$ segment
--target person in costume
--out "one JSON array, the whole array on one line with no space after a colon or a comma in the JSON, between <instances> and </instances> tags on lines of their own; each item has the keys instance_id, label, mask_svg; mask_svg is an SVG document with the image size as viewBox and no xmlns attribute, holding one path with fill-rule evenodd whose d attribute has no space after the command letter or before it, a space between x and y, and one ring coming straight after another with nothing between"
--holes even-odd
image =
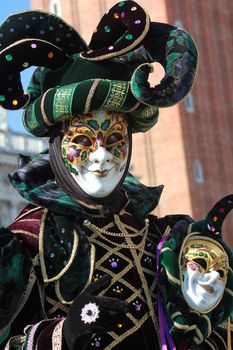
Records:
<instances>
[{"instance_id":1,"label":"person in costume","mask_svg":"<svg viewBox=\"0 0 233 350\"><path fill-rule=\"evenodd\" d=\"M196 348L200 345L204 349L211 348L206 338L212 338L212 330L199 341L187 329L180 338L173 330L172 317L166 307L169 293L161 294L168 278L162 269L164 248L158 253L156 270L156 253L161 244L161 237L184 221L186 229L192 219L183 215L173 215L158 219L150 213L158 203L162 190L162 186L151 188L144 186L128 172L132 145L132 132L147 132L157 121L160 107L168 107L180 101L190 90L194 80L197 63L197 51L191 36L182 29L166 24L151 22L148 13L133 1L120 1L104 15L96 29L88 46L74 29L54 15L39 11L30 11L11 16L0 26L0 104L7 109L25 108L23 119L25 128L37 137L50 136L49 149L34 157L19 156L19 170L9 176L12 184L30 204L23 209L13 223L0 231L0 342L3 349L51 349L55 350L112 349L124 350L128 348L159 349L165 344L161 331L167 327L174 333L174 340L178 349ZM159 85L151 87L148 82L151 64L156 61L162 63L166 74ZM32 65L38 66L33 76L27 92L23 91L20 79L20 71ZM226 343L217 327L226 320L232 310L230 303L220 318L214 322L214 331ZM224 289L220 290L218 307L226 304ZM230 276L227 264L224 280ZM222 261L228 261L224 249ZM163 310L163 323L159 310ZM184 293L182 301L188 299Z\"/></svg>"}]
</instances>

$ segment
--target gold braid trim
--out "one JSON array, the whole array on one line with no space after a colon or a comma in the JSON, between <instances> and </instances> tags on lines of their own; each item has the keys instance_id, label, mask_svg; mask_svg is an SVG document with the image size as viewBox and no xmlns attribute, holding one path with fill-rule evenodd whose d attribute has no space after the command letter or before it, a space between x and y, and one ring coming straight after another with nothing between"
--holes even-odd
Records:
<instances>
[{"instance_id":1,"label":"gold braid trim","mask_svg":"<svg viewBox=\"0 0 233 350\"><path fill-rule=\"evenodd\" d=\"M62 332L63 324L65 320L64 318L63 320L58 323L55 327L52 334L52 350L62 350Z\"/></svg>"},{"instance_id":2,"label":"gold braid trim","mask_svg":"<svg viewBox=\"0 0 233 350\"><path fill-rule=\"evenodd\" d=\"M174 322L174 326L178 329L188 331L194 330L198 327L195 325L191 325L193 326L179 324L178 322Z\"/></svg>"},{"instance_id":3,"label":"gold braid trim","mask_svg":"<svg viewBox=\"0 0 233 350\"><path fill-rule=\"evenodd\" d=\"M48 209L45 209L45 210L41 219L41 223L39 235L39 254L43 279L45 284L46 283L53 282L57 280L64 275L64 273L68 270L72 263L74 259L77 249L79 241L78 236L75 230L73 230L74 236L72 251L69 260L66 265L59 273L59 274L51 278L48 278L46 270L44 255L43 245L44 237L45 221L48 213Z\"/></svg>"},{"instance_id":4,"label":"gold braid trim","mask_svg":"<svg viewBox=\"0 0 233 350\"><path fill-rule=\"evenodd\" d=\"M181 285L181 284L180 280L177 279L169 273L169 272L166 268L166 273L169 279L176 284Z\"/></svg>"},{"instance_id":5,"label":"gold braid trim","mask_svg":"<svg viewBox=\"0 0 233 350\"><path fill-rule=\"evenodd\" d=\"M142 284L146 298L148 307L149 307L149 313L150 315L156 331L158 340L160 343L160 338L158 330L159 328L157 322L153 305L146 279L144 273L143 273L140 261L143 253L144 248L137 256L137 254L136 250L131 250L132 255L134 259L137 270L142 283ZM129 237L125 237L126 241L128 244L129 246L132 242L131 239ZM121 225L121 228L124 233L124 229L125 230L123 225ZM145 238L147 235L146 233ZM162 345L160 344L159 344L160 346ZM145 240L144 243L145 245Z\"/></svg>"},{"instance_id":6,"label":"gold braid trim","mask_svg":"<svg viewBox=\"0 0 233 350\"><path fill-rule=\"evenodd\" d=\"M122 277L133 267L132 261L128 258L118 251L122 247L117 247L112 249L101 258L96 264L96 268L105 273L111 275L112 279L111 281L111 285L113 285L115 281L120 281L123 285L127 287L133 292L135 296L139 297L142 301L146 302L144 298L140 294L142 290L142 289L137 290ZM126 267L120 272L117 274L100 265L110 257L113 253L124 260L128 263ZM98 239L94 239L94 236L98 236L95 234L91 237L89 237L89 241L96 244L105 249L108 248L105 244L101 243ZM104 294L109 287L98 294L100 295L104 295ZM131 301L130 297L127 301L130 299Z\"/></svg>"},{"instance_id":7,"label":"gold braid trim","mask_svg":"<svg viewBox=\"0 0 233 350\"><path fill-rule=\"evenodd\" d=\"M172 249L168 247L163 248L161 249L161 253L163 253L167 251L171 251L172 253Z\"/></svg>"},{"instance_id":8,"label":"gold braid trim","mask_svg":"<svg viewBox=\"0 0 233 350\"><path fill-rule=\"evenodd\" d=\"M228 288L225 288L225 292L229 294L231 296L233 296L233 291Z\"/></svg>"},{"instance_id":9,"label":"gold braid trim","mask_svg":"<svg viewBox=\"0 0 233 350\"><path fill-rule=\"evenodd\" d=\"M231 319L229 315L228 320L227 335L227 344L228 350L231 350L232 349L231 338Z\"/></svg>"},{"instance_id":10,"label":"gold braid trim","mask_svg":"<svg viewBox=\"0 0 233 350\"><path fill-rule=\"evenodd\" d=\"M88 113L90 109L92 99L96 89L101 79L97 78L99 79L95 79L88 94L86 101L85 106L83 113L84 114Z\"/></svg>"},{"instance_id":11,"label":"gold braid trim","mask_svg":"<svg viewBox=\"0 0 233 350\"><path fill-rule=\"evenodd\" d=\"M197 345L198 345L204 341L204 338L202 333L198 327L196 327L196 331L197 337L194 337L194 340Z\"/></svg>"},{"instance_id":12,"label":"gold braid trim","mask_svg":"<svg viewBox=\"0 0 233 350\"><path fill-rule=\"evenodd\" d=\"M201 318L204 318L206 320L207 324L207 329L208 327L207 333L208 331L207 335L207 339L209 337L212 331L211 321L210 321L209 317L205 316L207 315L202 315Z\"/></svg>"},{"instance_id":13,"label":"gold braid trim","mask_svg":"<svg viewBox=\"0 0 233 350\"><path fill-rule=\"evenodd\" d=\"M85 289L87 285L89 285L91 282L94 271L95 257L95 249L94 245L91 244L91 248L90 267L90 271L87 283L86 284L83 289ZM71 305L73 302L73 300L69 301L67 301L62 297L60 289L60 280L57 280L55 283L55 291L58 298L62 303L62 304Z\"/></svg>"},{"instance_id":14,"label":"gold braid trim","mask_svg":"<svg viewBox=\"0 0 233 350\"><path fill-rule=\"evenodd\" d=\"M133 327L119 336L114 333L116 332L111 332L109 333L115 340L106 347L105 350L110 350L115 347L115 346L121 342L130 335L137 331L144 323L148 318L148 315L146 314L139 320L137 320L137 322L134 327ZM127 315L128 317L128 312Z\"/></svg>"},{"instance_id":15,"label":"gold braid trim","mask_svg":"<svg viewBox=\"0 0 233 350\"><path fill-rule=\"evenodd\" d=\"M42 208L43 207L38 206L29 210L17 217L16 218L13 222L14 223L20 221L21 221L21 219L29 214Z\"/></svg>"},{"instance_id":16,"label":"gold braid trim","mask_svg":"<svg viewBox=\"0 0 233 350\"><path fill-rule=\"evenodd\" d=\"M213 331L213 332L215 335L216 336L221 340L225 348L225 350L229 350L227 348L227 346L224 339L223 339L217 331Z\"/></svg>"},{"instance_id":17,"label":"gold braid trim","mask_svg":"<svg viewBox=\"0 0 233 350\"><path fill-rule=\"evenodd\" d=\"M53 89L54 88L51 88L47 90L43 95L41 102L41 112L43 120L44 121L46 125L51 126L54 124L50 122L46 114L45 109L45 99L49 91Z\"/></svg>"},{"instance_id":18,"label":"gold braid trim","mask_svg":"<svg viewBox=\"0 0 233 350\"><path fill-rule=\"evenodd\" d=\"M137 102L132 108L124 112L127 113L131 113L138 109L138 107L142 104L139 102Z\"/></svg>"},{"instance_id":19,"label":"gold braid trim","mask_svg":"<svg viewBox=\"0 0 233 350\"><path fill-rule=\"evenodd\" d=\"M46 302L53 306L48 312L48 315L50 315L59 309L66 313L68 313L68 308L59 301L54 300L51 298L47 296L46 297Z\"/></svg>"},{"instance_id":20,"label":"gold braid trim","mask_svg":"<svg viewBox=\"0 0 233 350\"><path fill-rule=\"evenodd\" d=\"M218 348L213 340L211 340L211 341L206 339L205 341L206 345L207 343L209 347L214 350L217 350ZM211 343L212 341L214 344L214 345Z\"/></svg>"},{"instance_id":21,"label":"gold braid trim","mask_svg":"<svg viewBox=\"0 0 233 350\"><path fill-rule=\"evenodd\" d=\"M171 315L172 320L173 319L177 317L182 315L183 314L179 311L176 312Z\"/></svg>"},{"instance_id":22,"label":"gold braid trim","mask_svg":"<svg viewBox=\"0 0 233 350\"><path fill-rule=\"evenodd\" d=\"M28 231L20 230L11 230L12 233L16 234L21 233L26 235L27 236L33 237L34 238L38 240L39 238L38 236Z\"/></svg>"}]
</instances>

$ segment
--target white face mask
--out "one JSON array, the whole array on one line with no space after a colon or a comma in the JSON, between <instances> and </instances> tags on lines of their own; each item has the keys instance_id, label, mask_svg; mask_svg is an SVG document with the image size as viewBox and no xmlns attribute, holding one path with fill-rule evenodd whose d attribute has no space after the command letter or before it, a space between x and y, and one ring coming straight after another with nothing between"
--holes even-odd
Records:
<instances>
[{"instance_id":1,"label":"white face mask","mask_svg":"<svg viewBox=\"0 0 233 350\"><path fill-rule=\"evenodd\" d=\"M123 113L111 112L103 112L99 111L88 115L74 117L70 120L69 127L65 130L61 145L64 162L74 179L84 192L93 197L100 198L108 196L117 186L121 180L125 170L127 163L129 148L128 140L127 123L126 117Z\"/></svg>"},{"instance_id":2,"label":"white face mask","mask_svg":"<svg viewBox=\"0 0 233 350\"><path fill-rule=\"evenodd\" d=\"M194 310L205 313L209 312L217 306L221 300L225 290L228 268L228 257L224 250L220 249L220 247L208 241L202 240L194 240L186 244L182 258L183 290L184 297L188 305Z\"/></svg>"}]
</instances>

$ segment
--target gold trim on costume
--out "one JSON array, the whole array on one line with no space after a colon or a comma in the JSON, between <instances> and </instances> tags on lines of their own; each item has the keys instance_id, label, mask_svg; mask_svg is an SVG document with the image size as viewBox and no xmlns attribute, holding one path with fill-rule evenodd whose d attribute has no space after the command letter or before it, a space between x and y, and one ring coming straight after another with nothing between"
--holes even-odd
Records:
<instances>
[{"instance_id":1,"label":"gold trim on costume","mask_svg":"<svg viewBox=\"0 0 233 350\"><path fill-rule=\"evenodd\" d=\"M202 333L198 327L196 327L196 331L197 337L200 337L198 338L195 337L194 340L197 341L197 345L203 342L204 341L204 337Z\"/></svg>"},{"instance_id":2,"label":"gold trim on costume","mask_svg":"<svg viewBox=\"0 0 233 350\"><path fill-rule=\"evenodd\" d=\"M53 123L49 121L49 120L46 114L45 109L45 99L49 91L50 91L54 88L51 88L47 90L43 95L41 102L41 112L43 120L44 121L46 125L51 126L53 125Z\"/></svg>"},{"instance_id":3,"label":"gold trim on costume","mask_svg":"<svg viewBox=\"0 0 233 350\"><path fill-rule=\"evenodd\" d=\"M50 315L54 313L55 312L60 309L61 310L66 313L68 313L68 308L59 301L54 300L51 298L47 296L46 297L46 302L53 306L48 312L48 315Z\"/></svg>"},{"instance_id":4,"label":"gold trim on costume","mask_svg":"<svg viewBox=\"0 0 233 350\"><path fill-rule=\"evenodd\" d=\"M144 274L142 268L140 260L141 260L145 247L142 251L137 254L136 250L132 250L131 252L134 259L135 265L142 283L143 288L146 298L147 304L149 309L149 313L151 317L153 323L157 334L158 342L160 338L158 330L159 329L155 314L154 307L152 301L151 296L149 292L149 288ZM128 245L130 245L132 242L131 238L126 236L125 238ZM125 229L124 226L119 222L118 224L121 226L121 229L124 233ZM144 246L145 244L145 239L144 241ZM147 234L145 234L146 238Z\"/></svg>"},{"instance_id":5,"label":"gold trim on costume","mask_svg":"<svg viewBox=\"0 0 233 350\"><path fill-rule=\"evenodd\" d=\"M51 278L48 278L45 268L44 260L44 256L43 259L43 265L44 265L42 273L43 273L43 274L44 282L46 283L55 281L62 277L69 268L71 265L74 259L75 255L76 254L79 241L78 235L75 230L73 230L74 234L74 238L72 251L70 257L70 258L66 265L59 273L59 274ZM44 272L46 273L44 274L43 272Z\"/></svg>"},{"instance_id":6,"label":"gold trim on costume","mask_svg":"<svg viewBox=\"0 0 233 350\"><path fill-rule=\"evenodd\" d=\"M205 315L202 315L201 318L204 318L206 320L208 329L207 338L208 338L212 331L212 329L211 322L209 317Z\"/></svg>"},{"instance_id":7,"label":"gold trim on costume","mask_svg":"<svg viewBox=\"0 0 233 350\"><path fill-rule=\"evenodd\" d=\"M169 279L176 284L181 285L181 284L180 280L179 280L169 273L169 272L166 268L166 273Z\"/></svg>"},{"instance_id":8,"label":"gold trim on costume","mask_svg":"<svg viewBox=\"0 0 233 350\"><path fill-rule=\"evenodd\" d=\"M180 324L179 323L175 321L174 324L174 326L178 329L189 331L191 330L195 330L197 327L196 325L192 325L192 326Z\"/></svg>"},{"instance_id":9,"label":"gold trim on costume","mask_svg":"<svg viewBox=\"0 0 233 350\"><path fill-rule=\"evenodd\" d=\"M95 247L92 243L91 245L91 249L90 266L90 271L87 283L86 284L83 289L85 289L88 284L91 283L92 277L94 272L95 258ZM73 300L69 301L67 301L62 297L60 289L60 280L57 280L55 283L55 291L58 298L62 303L63 304L71 305L73 302Z\"/></svg>"},{"instance_id":10,"label":"gold trim on costume","mask_svg":"<svg viewBox=\"0 0 233 350\"><path fill-rule=\"evenodd\" d=\"M113 240L107 239L104 233L100 234L99 230L91 230L92 232L88 238L90 243L102 248L106 251L99 259L96 263L96 270L101 274L107 274L112 277L110 285L99 293L100 296L104 296L108 290L112 288L115 283L120 283L122 287L126 287L130 292L129 297L124 301L130 303L136 300L139 300L145 304L149 305L149 309L139 321L129 313L127 313L127 317L132 321L133 325L130 329L126 330L121 334L117 334L114 332L107 333L113 338L105 348L105 350L108 350L113 348L127 337L137 331L146 320L150 317L155 328L155 331L159 340L158 331L158 327L152 300L152 290L156 285L157 281L155 275L153 282L149 287L144 273L149 272L149 269L141 267L141 260L144 254L148 253L145 249L146 240L148 235L148 223L141 229L139 230L122 222L119 215L114 215L114 223L109 223L100 230L105 231L112 228L116 225L117 234L109 231L109 236L112 236ZM113 254L124 261L125 263L124 267L117 272L104 265ZM138 288L126 281L125 277L131 269L136 269L140 280L143 287ZM131 257L125 256L121 251L127 247L135 246L133 239L136 235L141 242L142 248L130 250ZM124 247L118 242L113 242L115 239L125 240L126 246ZM112 247L113 244L116 243L116 246Z\"/></svg>"},{"instance_id":11,"label":"gold trim on costume","mask_svg":"<svg viewBox=\"0 0 233 350\"><path fill-rule=\"evenodd\" d=\"M83 113L84 114L88 113L90 109L92 99L96 89L97 88L99 83L101 79L97 78L99 79L95 79L91 87L86 100L85 107Z\"/></svg>"},{"instance_id":12,"label":"gold trim on costume","mask_svg":"<svg viewBox=\"0 0 233 350\"><path fill-rule=\"evenodd\" d=\"M72 114L72 108L73 96L76 89L78 85L78 83L72 83L74 84L67 85L58 89L55 94L54 96L53 105L53 119L55 123L60 120L62 116L71 116Z\"/></svg>"},{"instance_id":13,"label":"gold trim on costume","mask_svg":"<svg viewBox=\"0 0 233 350\"><path fill-rule=\"evenodd\" d=\"M91 61L98 61L108 59L114 57L120 56L130 51L138 45L144 38L148 32L150 27L150 19L149 15L145 9L143 9L146 14L146 22L145 27L141 35L130 45L125 48L124 48L119 51L114 52L110 53L100 56L91 58L87 57L83 57L81 53L80 56L84 59Z\"/></svg>"},{"instance_id":14,"label":"gold trim on costume","mask_svg":"<svg viewBox=\"0 0 233 350\"><path fill-rule=\"evenodd\" d=\"M225 350L230 350L228 349L227 348L227 344L226 344L224 339L222 338L218 332L214 330L213 332L215 335L216 336L221 340L225 347Z\"/></svg>"},{"instance_id":15,"label":"gold trim on costume","mask_svg":"<svg viewBox=\"0 0 233 350\"><path fill-rule=\"evenodd\" d=\"M208 344L209 347L214 350L218 349L218 348L215 343L211 338L211 340L207 340L206 338L205 343ZM216 345L214 345L210 342L212 342Z\"/></svg>"},{"instance_id":16,"label":"gold trim on costume","mask_svg":"<svg viewBox=\"0 0 233 350\"><path fill-rule=\"evenodd\" d=\"M62 332L63 324L65 320L66 319L64 319L60 321L55 327L52 334L52 350L62 350Z\"/></svg>"},{"instance_id":17,"label":"gold trim on costume","mask_svg":"<svg viewBox=\"0 0 233 350\"><path fill-rule=\"evenodd\" d=\"M125 101L129 87L128 82L124 81L112 81L110 85L108 93L100 109L118 110L121 108Z\"/></svg>"},{"instance_id":18,"label":"gold trim on costume","mask_svg":"<svg viewBox=\"0 0 233 350\"><path fill-rule=\"evenodd\" d=\"M27 215L31 213L32 212L36 211L40 209L42 209L42 207L38 206L29 210L17 217L16 218L13 222L12 224L21 220L21 218L22 218Z\"/></svg>"},{"instance_id":19,"label":"gold trim on costume","mask_svg":"<svg viewBox=\"0 0 233 350\"><path fill-rule=\"evenodd\" d=\"M173 319L179 316L182 316L182 313L179 311L176 312L171 315L172 320Z\"/></svg>"},{"instance_id":20,"label":"gold trim on costume","mask_svg":"<svg viewBox=\"0 0 233 350\"><path fill-rule=\"evenodd\" d=\"M115 340L106 347L105 350L110 350L125 339L126 338L138 330L148 318L148 314L146 314L139 320L137 320L137 323L131 328L129 330L125 332L121 335L117 336L114 331L109 333Z\"/></svg>"},{"instance_id":21,"label":"gold trim on costume","mask_svg":"<svg viewBox=\"0 0 233 350\"><path fill-rule=\"evenodd\" d=\"M233 291L228 288L225 288L225 292L229 294L231 296L233 296Z\"/></svg>"},{"instance_id":22,"label":"gold trim on costume","mask_svg":"<svg viewBox=\"0 0 233 350\"><path fill-rule=\"evenodd\" d=\"M64 273L68 270L72 263L74 259L78 245L79 241L78 235L75 230L73 230L74 236L72 251L69 260L66 265L59 273L59 274L51 278L48 278L46 270L45 262L44 257L43 243L44 237L45 222L47 214L48 214L48 209L45 209L45 210L41 219L41 223L39 235L39 254L43 279L45 284L46 283L52 282L57 280L64 275Z\"/></svg>"},{"instance_id":23,"label":"gold trim on costume","mask_svg":"<svg viewBox=\"0 0 233 350\"><path fill-rule=\"evenodd\" d=\"M141 104L141 102L137 102L132 108L124 112L127 113L131 113L138 109L138 108Z\"/></svg>"},{"instance_id":24,"label":"gold trim on costume","mask_svg":"<svg viewBox=\"0 0 233 350\"><path fill-rule=\"evenodd\" d=\"M227 344L228 350L231 350L232 349L231 342L232 344L231 339L231 319L229 315L228 319L227 330Z\"/></svg>"},{"instance_id":25,"label":"gold trim on costume","mask_svg":"<svg viewBox=\"0 0 233 350\"><path fill-rule=\"evenodd\" d=\"M21 229L17 230L11 230L12 233L16 234L21 233L34 238L38 240L39 238L37 235L32 233L28 231L20 230Z\"/></svg>"}]
</instances>

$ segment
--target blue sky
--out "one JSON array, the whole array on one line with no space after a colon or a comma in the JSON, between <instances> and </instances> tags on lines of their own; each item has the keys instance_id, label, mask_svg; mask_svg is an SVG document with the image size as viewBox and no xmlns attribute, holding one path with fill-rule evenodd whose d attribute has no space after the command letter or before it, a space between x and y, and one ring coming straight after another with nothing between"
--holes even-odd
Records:
<instances>
[{"instance_id":1,"label":"blue sky","mask_svg":"<svg viewBox=\"0 0 233 350\"><path fill-rule=\"evenodd\" d=\"M6 20L6 18L10 15L14 13L23 11L29 9L30 9L30 0L8 0L4 1L2 0L1 8L0 13L0 23L1 23ZM21 120L22 110L18 110L20 111L8 112L8 124L9 126L13 131L25 133ZM34 68L30 68L25 71L21 74L24 87L26 88L29 80L31 76L33 69Z\"/></svg>"}]
</instances>

